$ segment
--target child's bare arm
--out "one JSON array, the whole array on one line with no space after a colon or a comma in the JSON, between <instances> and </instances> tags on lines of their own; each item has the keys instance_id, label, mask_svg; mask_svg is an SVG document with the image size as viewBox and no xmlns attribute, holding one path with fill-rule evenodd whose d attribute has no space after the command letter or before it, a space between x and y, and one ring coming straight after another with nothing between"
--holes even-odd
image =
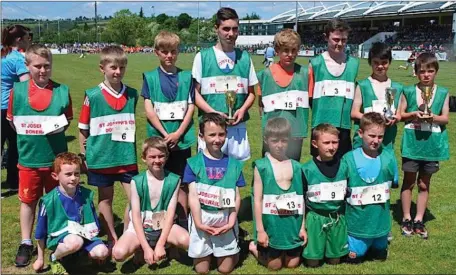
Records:
<instances>
[{"instance_id":1,"label":"child's bare arm","mask_svg":"<svg viewBox=\"0 0 456 275\"><path fill-rule=\"evenodd\" d=\"M140 201L139 196L137 192L136 184L134 180L132 180L130 184L131 190L131 211L132 221L136 234L141 246L144 251L148 249L150 249L150 247L145 236L143 225L143 223L140 210Z\"/></svg>"},{"instance_id":2,"label":"child's bare arm","mask_svg":"<svg viewBox=\"0 0 456 275\"><path fill-rule=\"evenodd\" d=\"M86 145L87 139L89 135L89 130L85 130L81 129L79 131L79 140L80 152L84 154L85 154L86 150Z\"/></svg>"},{"instance_id":3,"label":"child's bare arm","mask_svg":"<svg viewBox=\"0 0 456 275\"><path fill-rule=\"evenodd\" d=\"M220 113L220 112L215 111L204 99L201 94L201 87L200 83L196 82L195 83L195 102L196 106L204 112L207 113L215 112Z\"/></svg>"},{"instance_id":4,"label":"child's bare arm","mask_svg":"<svg viewBox=\"0 0 456 275\"><path fill-rule=\"evenodd\" d=\"M262 220L263 197L263 186L261 177L257 168L256 166L254 169L254 180L253 184L254 192L254 217L256 224L256 230L259 232L264 232L264 228Z\"/></svg>"},{"instance_id":5,"label":"child's bare arm","mask_svg":"<svg viewBox=\"0 0 456 275\"><path fill-rule=\"evenodd\" d=\"M359 120L362 118L363 114L360 110L363 103L362 99L361 92L359 85L358 85L355 90L355 93L352 107L351 112L351 118L354 120Z\"/></svg>"},{"instance_id":6,"label":"child's bare arm","mask_svg":"<svg viewBox=\"0 0 456 275\"><path fill-rule=\"evenodd\" d=\"M404 94L402 94L399 106L399 111L401 118L402 121L406 122L417 119L418 112L412 112L408 113L406 112L407 106L407 102L406 98Z\"/></svg>"},{"instance_id":7,"label":"child's bare arm","mask_svg":"<svg viewBox=\"0 0 456 275\"><path fill-rule=\"evenodd\" d=\"M165 137L169 134L167 132L164 128L153 107L152 102L150 99L145 99L145 103L144 104L145 108L146 116L149 121L153 126L155 128Z\"/></svg>"}]
</instances>

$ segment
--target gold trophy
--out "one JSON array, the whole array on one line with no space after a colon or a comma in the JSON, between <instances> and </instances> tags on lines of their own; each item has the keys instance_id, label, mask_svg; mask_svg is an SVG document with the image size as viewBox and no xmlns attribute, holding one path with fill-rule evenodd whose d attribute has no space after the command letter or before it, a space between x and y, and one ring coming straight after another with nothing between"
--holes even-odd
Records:
<instances>
[{"instance_id":1,"label":"gold trophy","mask_svg":"<svg viewBox=\"0 0 456 275\"><path fill-rule=\"evenodd\" d=\"M420 89L422 91L421 95L423 100L424 109L423 107L423 111L420 107L419 109L424 112L423 117L426 118L430 118L432 114L430 108L430 101L432 97L433 93L433 87L431 86L421 86Z\"/></svg>"},{"instance_id":2,"label":"gold trophy","mask_svg":"<svg viewBox=\"0 0 456 275\"><path fill-rule=\"evenodd\" d=\"M392 110L394 106L394 101L397 91L395 88L389 87L385 89L385 95L386 107L384 110L384 115L386 119L391 120L394 118L395 113L396 112Z\"/></svg>"},{"instance_id":3,"label":"gold trophy","mask_svg":"<svg viewBox=\"0 0 456 275\"><path fill-rule=\"evenodd\" d=\"M234 108L236 101L236 92L231 90L227 91L225 91L226 101L227 106L228 110L228 121L230 121L230 122L234 120L233 113Z\"/></svg>"}]
</instances>

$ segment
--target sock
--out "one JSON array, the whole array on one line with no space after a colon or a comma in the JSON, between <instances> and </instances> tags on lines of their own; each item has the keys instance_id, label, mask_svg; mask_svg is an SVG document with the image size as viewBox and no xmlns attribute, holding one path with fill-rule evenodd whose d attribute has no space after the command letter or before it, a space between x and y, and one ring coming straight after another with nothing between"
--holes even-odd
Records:
<instances>
[{"instance_id":1,"label":"sock","mask_svg":"<svg viewBox=\"0 0 456 275\"><path fill-rule=\"evenodd\" d=\"M34 245L32 243L32 240L30 239L23 239L21 242L21 244L25 244L30 246Z\"/></svg>"},{"instance_id":2,"label":"sock","mask_svg":"<svg viewBox=\"0 0 456 275\"><path fill-rule=\"evenodd\" d=\"M53 252L50 256L50 258L52 262L56 261L56 257L54 253Z\"/></svg>"}]
</instances>

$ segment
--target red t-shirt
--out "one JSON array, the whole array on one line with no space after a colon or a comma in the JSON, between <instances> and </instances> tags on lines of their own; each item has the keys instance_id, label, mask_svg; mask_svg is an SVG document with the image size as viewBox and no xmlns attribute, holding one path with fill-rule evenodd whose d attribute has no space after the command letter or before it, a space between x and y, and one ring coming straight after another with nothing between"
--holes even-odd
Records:
<instances>
[{"instance_id":1,"label":"red t-shirt","mask_svg":"<svg viewBox=\"0 0 456 275\"><path fill-rule=\"evenodd\" d=\"M127 98L126 87L127 86L123 85L121 92L117 94L111 91L103 82L99 84L102 93L106 101L110 107L114 109L119 111L123 109L127 102ZM78 126L80 130L85 130L89 131L90 127L90 104L89 99L85 96L82 107ZM97 173L108 174L118 174L137 170L137 164L132 164L130 165L120 166L108 168L94 169L89 169L89 170Z\"/></svg>"}]
</instances>

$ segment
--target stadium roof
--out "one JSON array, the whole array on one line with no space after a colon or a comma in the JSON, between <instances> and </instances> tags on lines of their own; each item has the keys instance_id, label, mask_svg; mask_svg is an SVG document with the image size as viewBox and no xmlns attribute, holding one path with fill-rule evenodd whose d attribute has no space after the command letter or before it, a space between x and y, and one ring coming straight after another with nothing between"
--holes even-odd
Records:
<instances>
[{"instance_id":1,"label":"stadium roof","mask_svg":"<svg viewBox=\"0 0 456 275\"><path fill-rule=\"evenodd\" d=\"M420 13L437 12L447 12L456 10L456 1L437 1L418 2L412 1L390 2L380 2L367 1L363 2L346 2L334 5L325 5L323 1L317 6L309 8L304 8L299 4L300 8L298 8L298 22L326 20L334 18L340 18L345 19L349 18L372 17L392 15L407 15ZM296 21L296 9L292 9L265 21L271 23L290 23Z\"/></svg>"}]
</instances>

